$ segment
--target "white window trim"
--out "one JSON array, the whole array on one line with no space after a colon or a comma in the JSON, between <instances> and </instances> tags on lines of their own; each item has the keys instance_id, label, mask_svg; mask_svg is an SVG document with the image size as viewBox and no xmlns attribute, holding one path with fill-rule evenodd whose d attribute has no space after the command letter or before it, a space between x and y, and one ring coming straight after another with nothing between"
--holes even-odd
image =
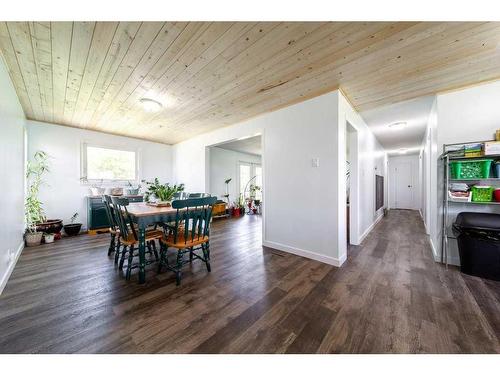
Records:
<instances>
[{"instance_id":1,"label":"white window trim","mask_svg":"<svg viewBox=\"0 0 500 375\"><path fill-rule=\"evenodd\" d=\"M98 183L102 185L112 185L121 184L125 185L129 181L137 185L142 180L140 167L141 163L141 149L136 147L129 147L125 145L120 145L97 142L83 141L80 148L80 181L82 185L89 186ZM87 179L87 147L94 147L122 151L135 152L135 180L130 180L98 179Z\"/></svg>"}]
</instances>

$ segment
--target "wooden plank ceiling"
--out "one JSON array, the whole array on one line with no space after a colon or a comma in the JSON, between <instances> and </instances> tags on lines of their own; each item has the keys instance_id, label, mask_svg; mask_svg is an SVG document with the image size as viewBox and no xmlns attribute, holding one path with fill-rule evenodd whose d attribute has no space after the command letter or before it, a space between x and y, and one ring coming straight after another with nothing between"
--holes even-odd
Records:
<instances>
[{"instance_id":1,"label":"wooden plank ceiling","mask_svg":"<svg viewBox=\"0 0 500 375\"><path fill-rule=\"evenodd\" d=\"M135 137L171 144L214 129L232 124L281 107L295 103L340 87L359 111L442 91L500 78L500 23L365 22L361 23L254 22L8 22L0 24L0 48L26 116L30 119ZM152 98L164 104L162 110L155 113L146 113L140 103L140 98Z\"/></svg>"}]
</instances>

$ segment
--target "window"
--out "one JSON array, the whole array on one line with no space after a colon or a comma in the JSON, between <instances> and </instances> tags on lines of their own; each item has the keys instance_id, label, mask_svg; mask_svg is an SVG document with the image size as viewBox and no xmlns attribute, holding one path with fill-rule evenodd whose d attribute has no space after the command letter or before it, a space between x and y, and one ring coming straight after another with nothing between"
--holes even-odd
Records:
<instances>
[{"instance_id":1,"label":"window","mask_svg":"<svg viewBox=\"0 0 500 375\"><path fill-rule=\"evenodd\" d=\"M255 199L262 200L262 169L261 165L244 162L239 162L239 190L240 194L242 194L244 198L250 198L250 186L253 184L261 188L255 192Z\"/></svg>"},{"instance_id":2,"label":"window","mask_svg":"<svg viewBox=\"0 0 500 375\"><path fill-rule=\"evenodd\" d=\"M90 181L94 180L117 181L138 180L137 161L137 154L135 151L114 149L94 146L83 144L82 177L86 177L86 179Z\"/></svg>"}]
</instances>

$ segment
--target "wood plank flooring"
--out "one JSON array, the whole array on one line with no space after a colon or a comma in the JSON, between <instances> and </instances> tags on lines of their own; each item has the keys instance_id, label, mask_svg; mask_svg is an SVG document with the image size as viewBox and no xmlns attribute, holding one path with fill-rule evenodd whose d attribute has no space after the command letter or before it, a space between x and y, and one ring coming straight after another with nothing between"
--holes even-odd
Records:
<instances>
[{"instance_id":1,"label":"wood plank flooring","mask_svg":"<svg viewBox=\"0 0 500 375\"><path fill-rule=\"evenodd\" d=\"M339 268L278 251L261 247L261 218L256 216L216 221L212 229L212 274L200 262L187 267L180 287L176 287L174 275L168 271L156 276L156 266L149 266L146 285L137 285L137 272L128 283L107 256L108 235L82 236L62 240L54 244L25 249L0 299L0 353L500 353L500 283L463 275L455 268L446 269L433 261L422 223L416 211L392 211L375 228L360 247L350 247L347 262Z\"/></svg>"}]
</instances>

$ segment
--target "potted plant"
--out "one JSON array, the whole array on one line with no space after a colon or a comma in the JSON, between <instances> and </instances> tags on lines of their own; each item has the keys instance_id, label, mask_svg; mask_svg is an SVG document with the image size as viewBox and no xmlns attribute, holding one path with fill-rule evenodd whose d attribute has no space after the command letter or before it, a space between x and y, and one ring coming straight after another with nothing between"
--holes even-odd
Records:
<instances>
[{"instance_id":1,"label":"potted plant","mask_svg":"<svg viewBox=\"0 0 500 375\"><path fill-rule=\"evenodd\" d=\"M239 201L233 202L232 215L236 217L238 217L245 214L245 201L243 197L243 194L240 194L238 200Z\"/></svg>"},{"instance_id":2,"label":"potted plant","mask_svg":"<svg viewBox=\"0 0 500 375\"><path fill-rule=\"evenodd\" d=\"M55 239L55 234L53 233L44 233L43 238L45 243L53 243Z\"/></svg>"},{"instance_id":3,"label":"potted plant","mask_svg":"<svg viewBox=\"0 0 500 375\"><path fill-rule=\"evenodd\" d=\"M234 217L239 217L240 215L240 208L238 206L237 202L233 202L233 204L231 208L231 215Z\"/></svg>"},{"instance_id":4,"label":"potted plant","mask_svg":"<svg viewBox=\"0 0 500 375\"><path fill-rule=\"evenodd\" d=\"M99 196L104 194L105 193L105 189L106 188L102 187L103 179L100 179L98 183L97 182L90 185L90 188L89 188L91 196ZM83 177L80 178L80 179L83 183L87 183L89 182L87 177L85 176Z\"/></svg>"},{"instance_id":5,"label":"potted plant","mask_svg":"<svg viewBox=\"0 0 500 375\"><path fill-rule=\"evenodd\" d=\"M137 195L138 195L141 187L140 183L137 187L134 187L132 183L129 181L127 181L128 186L125 190L125 194L130 196Z\"/></svg>"},{"instance_id":6,"label":"potted plant","mask_svg":"<svg viewBox=\"0 0 500 375\"><path fill-rule=\"evenodd\" d=\"M175 194L184 191L184 184L175 185L171 186L169 183L161 184L157 177L152 181L148 181L142 180L146 185L148 190L145 193L145 201L150 202L151 198L156 199L156 204L170 206Z\"/></svg>"},{"instance_id":7,"label":"potted plant","mask_svg":"<svg viewBox=\"0 0 500 375\"><path fill-rule=\"evenodd\" d=\"M78 217L79 216L77 212L75 212L70 219L70 224L67 224L63 226L65 232L67 236L75 236L80 232L82 225L82 223L75 223L75 222Z\"/></svg>"},{"instance_id":8,"label":"potted plant","mask_svg":"<svg viewBox=\"0 0 500 375\"><path fill-rule=\"evenodd\" d=\"M35 246L41 243L43 232L37 229L37 225L45 221L42 205L38 197L40 187L43 183L42 177L45 172L49 170L48 161L48 155L42 151L37 151L34 155L32 160L28 164L26 177L29 184L26 197L25 206L26 229L25 238L27 246Z\"/></svg>"}]
</instances>

